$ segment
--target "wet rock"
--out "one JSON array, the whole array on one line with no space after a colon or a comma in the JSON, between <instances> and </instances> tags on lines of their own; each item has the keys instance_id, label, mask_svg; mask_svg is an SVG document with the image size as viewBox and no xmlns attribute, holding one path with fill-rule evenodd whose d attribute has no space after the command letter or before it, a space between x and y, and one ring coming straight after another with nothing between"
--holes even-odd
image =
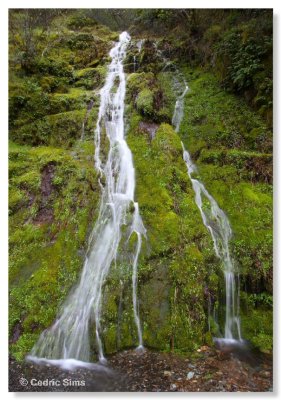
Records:
<instances>
[{"instance_id":1,"label":"wet rock","mask_svg":"<svg viewBox=\"0 0 281 400\"><path fill-rule=\"evenodd\" d=\"M148 133L151 141L155 136L156 132L159 126L158 124L154 123L152 123L141 121L139 125L140 130L141 130Z\"/></svg>"}]
</instances>

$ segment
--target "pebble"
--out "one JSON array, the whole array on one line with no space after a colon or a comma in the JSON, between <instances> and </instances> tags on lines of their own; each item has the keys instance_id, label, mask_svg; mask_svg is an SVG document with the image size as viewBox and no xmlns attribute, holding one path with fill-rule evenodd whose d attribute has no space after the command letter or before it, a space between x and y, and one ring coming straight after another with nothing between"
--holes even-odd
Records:
<instances>
[{"instance_id":1,"label":"pebble","mask_svg":"<svg viewBox=\"0 0 281 400\"><path fill-rule=\"evenodd\" d=\"M176 391L177 389L177 385L175 384L171 384L170 389L172 391Z\"/></svg>"},{"instance_id":2,"label":"pebble","mask_svg":"<svg viewBox=\"0 0 281 400\"><path fill-rule=\"evenodd\" d=\"M251 369L245 369L246 367L235 359L226 360L221 362L213 357L208 357L203 360L196 360L194 364L170 355L166 357L147 350L146 357L138 358L133 350L120 353L110 358L110 365L116 372L116 376L112 378L92 371L80 370L67 372L51 367L23 364L19 364L11 360L10 388L14 391L26 391L19 385L19 378L23 376L27 378L34 377L44 379L55 376L59 379L69 378L86 380L87 384L87 391L133 391L137 392L148 391L174 392L182 391L209 392L250 391L269 392L273 390L271 379L270 361L262 367L260 371L253 374ZM81 389L72 387L68 391L81 391ZM37 391L35 386L31 391ZM200 379L201 375L205 379Z\"/></svg>"},{"instance_id":3,"label":"pebble","mask_svg":"<svg viewBox=\"0 0 281 400\"><path fill-rule=\"evenodd\" d=\"M188 371L187 378L188 380L192 379L194 377L195 373L191 371L189 373Z\"/></svg>"},{"instance_id":4,"label":"pebble","mask_svg":"<svg viewBox=\"0 0 281 400\"><path fill-rule=\"evenodd\" d=\"M271 374L270 371L264 371L260 374L265 377L270 377Z\"/></svg>"}]
</instances>

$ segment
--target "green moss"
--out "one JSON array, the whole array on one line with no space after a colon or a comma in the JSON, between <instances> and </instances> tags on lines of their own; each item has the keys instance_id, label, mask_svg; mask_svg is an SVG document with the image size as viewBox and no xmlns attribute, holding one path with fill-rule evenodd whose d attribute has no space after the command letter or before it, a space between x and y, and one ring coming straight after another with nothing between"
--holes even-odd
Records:
<instances>
[{"instance_id":1,"label":"green moss","mask_svg":"<svg viewBox=\"0 0 281 400\"><path fill-rule=\"evenodd\" d=\"M157 76L158 83L162 91L163 96L162 103L162 109L158 112L163 115L160 117L162 117L161 121L165 121L167 122L172 120L172 117L174 112L174 108L176 100L176 94L174 88L172 84L174 76L174 72L160 72Z\"/></svg>"},{"instance_id":2,"label":"green moss","mask_svg":"<svg viewBox=\"0 0 281 400\"><path fill-rule=\"evenodd\" d=\"M142 115L147 116L151 116L153 112L153 92L148 89L144 89L140 91L137 97L136 102L137 109Z\"/></svg>"},{"instance_id":3,"label":"green moss","mask_svg":"<svg viewBox=\"0 0 281 400\"><path fill-rule=\"evenodd\" d=\"M210 164L214 164L222 166L227 165L231 165L235 167L239 175L240 179L244 179L254 181L260 181L268 183L272 183L272 177L273 173L272 168L272 155L268 154L253 152L234 150L216 150L202 149L200 152L200 156L198 160L201 163Z\"/></svg>"},{"instance_id":4,"label":"green moss","mask_svg":"<svg viewBox=\"0 0 281 400\"><path fill-rule=\"evenodd\" d=\"M34 145L45 145L58 146L62 145L65 147L71 147L77 139L80 138L82 130L82 123L84 120L86 113L86 109L83 110L76 110L47 116L31 124L25 125L11 132L11 139L15 140L19 143L25 144L26 143Z\"/></svg>"},{"instance_id":5,"label":"green moss","mask_svg":"<svg viewBox=\"0 0 281 400\"><path fill-rule=\"evenodd\" d=\"M25 357L28 352L29 352L36 340L38 335L36 334L23 334L17 342L16 344L11 345L11 352L17 361L23 361Z\"/></svg>"},{"instance_id":6,"label":"green moss","mask_svg":"<svg viewBox=\"0 0 281 400\"><path fill-rule=\"evenodd\" d=\"M37 171L29 171L20 176L14 178L13 180L13 184L23 188L26 187L30 188L31 190L35 190L39 188L41 181L41 176L39 172Z\"/></svg>"},{"instance_id":7,"label":"green moss","mask_svg":"<svg viewBox=\"0 0 281 400\"><path fill-rule=\"evenodd\" d=\"M128 102L132 102L139 114L150 120L160 123L163 122L170 122L173 112L173 103L174 97L169 79L163 73L157 76L150 72L143 72L139 73L133 73L128 76L127 94Z\"/></svg>"},{"instance_id":8,"label":"green moss","mask_svg":"<svg viewBox=\"0 0 281 400\"><path fill-rule=\"evenodd\" d=\"M50 114L54 114L61 113L74 110L82 109L86 109L88 104L94 97L92 92L79 89L80 88L71 88L68 93L62 93L64 94L57 93L51 96L50 97Z\"/></svg>"},{"instance_id":9,"label":"green moss","mask_svg":"<svg viewBox=\"0 0 281 400\"><path fill-rule=\"evenodd\" d=\"M253 345L257 347L262 351L271 353L273 348L273 343L272 339L273 335L273 318L272 305L271 300L268 304L268 296L265 292L263 296L259 295L254 296L243 292L241 294L242 314L241 316L243 332L242 330L243 337L251 341Z\"/></svg>"},{"instance_id":10,"label":"green moss","mask_svg":"<svg viewBox=\"0 0 281 400\"><path fill-rule=\"evenodd\" d=\"M168 124L162 124L158 130L155 138L152 143L152 149L156 152L160 152L161 161L164 161L164 157L168 156L168 157L172 159L177 157L178 158L182 158L182 148L179 136L175 132L172 127Z\"/></svg>"},{"instance_id":11,"label":"green moss","mask_svg":"<svg viewBox=\"0 0 281 400\"><path fill-rule=\"evenodd\" d=\"M258 281L264 278L268 279L266 286L267 290L271 290L272 284L271 270L272 260L272 190L269 185L259 183L253 184L246 181L239 181L235 169L231 171L229 168L225 167L204 166L200 164L200 173L207 188L210 192L217 200L220 206L228 215L234 233L233 248L234 255L239 266L242 274L251 276L252 283L254 288Z\"/></svg>"},{"instance_id":12,"label":"green moss","mask_svg":"<svg viewBox=\"0 0 281 400\"><path fill-rule=\"evenodd\" d=\"M149 84L153 82L155 78L153 74L154 73L132 73L128 75L127 84L127 91L129 95L134 95L132 94L137 93L141 90L146 88Z\"/></svg>"},{"instance_id":13,"label":"green moss","mask_svg":"<svg viewBox=\"0 0 281 400\"><path fill-rule=\"evenodd\" d=\"M61 304L67 295L72 285L76 282L83 263L83 254L87 246L87 237L89 233L89 225L93 225L96 215L99 190L91 159L88 158L94 144L85 142L75 146L76 154L75 158L66 150L44 147L31 148L12 144L10 156L16 163L13 176L10 182L12 191L16 194L21 186L32 205L22 204L20 199L13 200L13 213L10 218L10 270L9 274L10 282L10 334L12 339L16 327L20 327L20 337L15 340L11 347L11 354L21 361L44 329L51 325L55 318ZM41 185L35 184L37 176L39 183L42 178L41 174L45 166L50 164L54 165L54 175L43 179L49 179L51 188L48 194L42 192ZM47 210L52 210L51 215Z\"/></svg>"},{"instance_id":14,"label":"green moss","mask_svg":"<svg viewBox=\"0 0 281 400\"><path fill-rule=\"evenodd\" d=\"M272 185L272 174L271 135L263 123L243 102L220 90L214 78L209 74L197 72L188 76L190 80L190 89L185 100L185 111L183 123L180 132L187 148L190 150L198 168L198 177L205 185L210 194L215 198L219 205L226 213L230 221L233 232L231 248L236 267L239 269L241 287L246 289L251 297L255 293L258 297L262 292L267 296L272 293ZM264 351L270 349L271 327L270 317L266 323L263 316L263 305L257 303L254 311L253 324L247 321L252 311L243 301L241 305L243 335ZM223 277L216 274L209 277L209 287L217 286ZM272 311L268 303L266 314L271 315ZM264 323L268 325L268 329L263 327Z\"/></svg>"},{"instance_id":15,"label":"green moss","mask_svg":"<svg viewBox=\"0 0 281 400\"><path fill-rule=\"evenodd\" d=\"M9 210L12 212L17 209L24 205L28 202L28 198L25 193L25 192L17 188L10 188L9 191Z\"/></svg>"},{"instance_id":16,"label":"green moss","mask_svg":"<svg viewBox=\"0 0 281 400\"><path fill-rule=\"evenodd\" d=\"M79 70L76 72L75 81L75 86L79 87L83 87L86 89L97 89L97 88L102 86L105 80L105 79L107 68L103 66L99 66L95 68L90 67Z\"/></svg>"},{"instance_id":17,"label":"green moss","mask_svg":"<svg viewBox=\"0 0 281 400\"><path fill-rule=\"evenodd\" d=\"M144 340L149 346L164 350L172 348L184 350L191 350L203 342L203 333L206 322L204 311L204 279L206 279L206 263L212 264L211 257L213 253L212 244L204 227L198 210L194 202L194 194L186 173L186 167L182 159L182 151L180 139L169 124L162 124L157 131L154 139L150 142L146 135L139 128L140 117L132 116L128 142L134 156L137 183L136 194L142 216L147 230L149 255L145 256L145 243L143 250L143 256L148 258L139 266L140 294L140 308L144 331ZM187 304L197 304L197 308L193 311ZM182 252L186 252L186 259L181 256Z\"/></svg>"},{"instance_id":18,"label":"green moss","mask_svg":"<svg viewBox=\"0 0 281 400\"><path fill-rule=\"evenodd\" d=\"M67 136L76 137L74 130L81 133L82 122L79 113L81 109L85 114L90 101L98 101L88 90L99 89L104 82L106 71L107 56L110 46L110 38L114 36L110 30L97 24L83 27L90 28L90 32L75 32L67 29L66 23L71 14L75 20L75 12L71 12L68 16L62 14L53 18L47 32L42 32L37 36L36 30L29 33L36 36L36 47L29 66L30 71L27 73L14 55L21 52L20 43L21 31L17 32L18 37L11 40L11 52L13 61L10 70L9 97L9 112L10 138L22 144L38 145L45 144L57 145L56 140L48 141L53 132L53 137L59 137L61 133L60 124L61 117L56 116L71 111L75 114L67 116L71 126L67 126L67 121L62 122L68 128L65 136L61 141L67 140ZM12 14L12 18L24 18L20 13L16 16ZM76 120L80 119L78 128ZM69 145L73 144L71 137Z\"/></svg>"},{"instance_id":19,"label":"green moss","mask_svg":"<svg viewBox=\"0 0 281 400\"><path fill-rule=\"evenodd\" d=\"M221 89L215 77L210 73L204 73L199 70L195 73L185 68L187 80L190 88L186 95L184 116L180 131L182 137L186 139L186 143L193 156L197 154L204 147L237 149L251 151L270 152L272 148L272 134L263 121L252 111L249 108L244 101L228 93Z\"/></svg>"},{"instance_id":20,"label":"green moss","mask_svg":"<svg viewBox=\"0 0 281 400\"><path fill-rule=\"evenodd\" d=\"M116 352L117 350L117 339L116 324L112 324L111 326L109 325L108 324L104 332L106 339L106 340L104 344L106 354L110 354Z\"/></svg>"},{"instance_id":21,"label":"green moss","mask_svg":"<svg viewBox=\"0 0 281 400\"><path fill-rule=\"evenodd\" d=\"M271 87L262 74L255 75L255 83L260 89L255 99L260 115L252 112L242 100L225 92L212 74L184 67L183 71L190 88L186 96L183 122L178 136L167 122L171 121L177 89L173 84L175 73L173 63L164 66L152 42L147 39L138 58L137 73L128 74L126 92L128 127L128 142L133 154L136 173L136 196L147 232L139 259L138 290L139 309L145 345L161 350L192 351L202 344L211 340L207 325L209 291L212 295L215 310L222 303L223 277L222 268L214 254L213 244L194 201L194 193L182 158L181 137L198 167L198 176L229 218L233 231L231 250L241 277L241 310L243 335L264 351L270 351L272 332L272 195L270 183L272 179L272 136L262 118L267 116L266 92ZM28 73L18 62L19 42L11 41L11 61L9 113L10 135L19 144L10 143L10 326L12 355L21 361L42 331L52 324L62 303L79 276L87 243L87 237L95 219L100 192L93 166L94 147L92 137L97 115L99 98L91 90L100 88L104 82L109 49L117 35L79 12L71 11L66 15L56 17L38 43ZM101 333L106 353L137 345L138 341L132 305L132 259L136 241L133 234L124 253L125 239L120 242L120 253L129 255L113 265L104 287ZM185 50L183 37L173 43L163 42L166 54ZM212 42L221 36L219 25L212 25L204 34L205 40ZM154 134L148 135L140 124L142 117L151 124L160 125ZM131 73L134 49L128 49L125 70ZM42 178L49 179L49 193L43 193ZM212 333L217 334L218 325L210 320ZM53 173L46 177L43 173L51 164ZM85 140L80 142L83 122ZM32 148L18 144L40 145ZM101 147L106 150L108 143L104 142ZM224 69L218 64L218 74ZM93 328L92 346L95 351Z\"/></svg>"}]
</instances>

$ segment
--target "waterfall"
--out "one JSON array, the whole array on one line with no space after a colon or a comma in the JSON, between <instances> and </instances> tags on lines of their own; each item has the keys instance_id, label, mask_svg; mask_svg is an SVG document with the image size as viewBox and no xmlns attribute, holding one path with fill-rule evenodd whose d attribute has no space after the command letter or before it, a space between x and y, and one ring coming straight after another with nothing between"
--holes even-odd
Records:
<instances>
[{"instance_id":1,"label":"waterfall","mask_svg":"<svg viewBox=\"0 0 281 400\"><path fill-rule=\"evenodd\" d=\"M142 333L138 311L137 292L137 265L143 237L146 233L139 211L138 203L134 201L135 183L135 173L132 155L125 139L124 126L124 106L126 85L123 64L130 38L128 33L124 32L119 36L119 41L110 51L111 62L109 66L105 83L100 92L100 104L98 118L95 133L95 166L100 175L99 180L102 192L99 216L90 237L88 248L80 280L77 286L65 302L57 319L52 327L44 331L32 350L30 359L34 361L45 359L65 360L74 359L86 362L90 360L89 326L91 321L95 323L95 331L99 360L104 360L102 341L100 335L100 321L103 284L109 272L111 264L117 261L118 247L122 236L121 229L124 224L128 227L128 240L134 232L137 240L132 262L133 309L138 336L138 345L142 347ZM109 147L106 160L101 154L101 139L104 134L109 142Z\"/></svg>"},{"instance_id":2,"label":"waterfall","mask_svg":"<svg viewBox=\"0 0 281 400\"><path fill-rule=\"evenodd\" d=\"M220 208L215 200L209 193L201 181L192 177L192 175L196 170L196 166L192 161L190 155L182 143L183 151L183 158L186 164L188 173L195 195L195 201L201 215L203 223L210 233L213 243L215 254L222 262L224 269L226 299L225 304L225 322L224 339L231 341L237 339L241 341L241 336L239 312L239 294L236 285L234 264L230 254L229 246L229 242L232 236L232 232L229 221L225 213ZM184 90L178 97L176 101L172 123L178 133L184 112L184 98L188 90L186 82L184 80Z\"/></svg>"}]
</instances>

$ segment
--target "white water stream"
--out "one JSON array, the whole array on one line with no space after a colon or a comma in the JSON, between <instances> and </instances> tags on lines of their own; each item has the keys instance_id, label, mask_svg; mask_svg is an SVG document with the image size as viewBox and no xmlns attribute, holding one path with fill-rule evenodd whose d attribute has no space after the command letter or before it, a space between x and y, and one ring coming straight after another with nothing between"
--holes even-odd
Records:
<instances>
[{"instance_id":1,"label":"white water stream","mask_svg":"<svg viewBox=\"0 0 281 400\"><path fill-rule=\"evenodd\" d=\"M229 242L232 235L232 231L227 216L220 208L215 200L209 193L201 181L192 177L192 175L196 170L196 166L192 161L190 155L182 143L183 151L183 158L186 164L188 175L191 181L195 196L195 201L201 215L204 224L210 233L213 241L214 248L216 255L222 262L224 269L226 299L225 310L225 322L224 339L227 341L232 341L235 339L242 340L241 335L239 313L239 294L236 287L235 276L235 268L230 253L229 246ZM184 89L177 99L172 120L172 123L177 133L179 131L184 111L184 99L189 87L184 80Z\"/></svg>"},{"instance_id":2,"label":"white water stream","mask_svg":"<svg viewBox=\"0 0 281 400\"><path fill-rule=\"evenodd\" d=\"M132 271L133 303L134 317L137 329L139 349L143 347L142 332L138 311L137 292L137 271L138 259L141 248L142 238L146 233L139 211L138 203L134 202L135 182L135 172L133 164L132 154L125 139L124 128L124 106L126 85L123 64L130 38L129 33L123 32L119 38L119 42L110 50L111 63L108 68L106 82L100 92L100 105L95 134L95 166L100 175L100 183L102 194L98 219L91 235L80 281L63 306L59 315L53 326L42 333L38 341L33 348L29 359L33 361L45 359L59 360L70 360L73 366L73 359L88 362L90 358L90 349L89 336L90 322L94 323L99 360L104 360L103 348L100 333L100 322L103 285L113 263L117 261L119 243L122 237L121 228L127 226L127 241L135 232L136 242L135 252L132 258ZM108 144L108 150L106 158L101 154L101 140L106 140Z\"/></svg>"}]
</instances>

